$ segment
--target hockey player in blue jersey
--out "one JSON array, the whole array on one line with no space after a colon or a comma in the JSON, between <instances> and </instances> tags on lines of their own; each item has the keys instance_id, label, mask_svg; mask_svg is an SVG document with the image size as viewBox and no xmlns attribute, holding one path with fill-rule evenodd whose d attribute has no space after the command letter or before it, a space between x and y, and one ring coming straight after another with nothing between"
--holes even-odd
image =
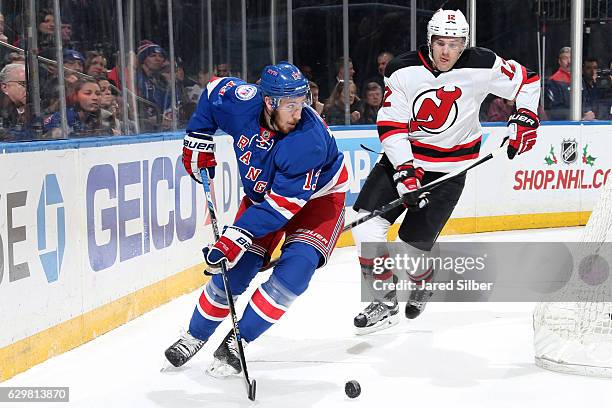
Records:
<instances>
[{"instance_id":1,"label":"hockey player in blue jersey","mask_svg":"<svg viewBox=\"0 0 612 408\"><path fill-rule=\"evenodd\" d=\"M325 264L333 249L344 225L344 198L348 183L348 173L343 163L343 157L325 123L310 106L308 82L296 67L285 62L263 68L260 86L246 83L238 78L218 78L209 83L187 128L183 151L183 162L189 174L200 183L199 169L206 168L214 175L214 133L218 128L232 136L235 154L245 193L233 225L227 227L217 242L203 249L205 260L211 270L217 270L224 259L229 267L228 278L233 297L243 293L281 239L285 235L281 256L269 279L255 290L239 322L239 329L246 344L253 341L283 316L293 301L305 291L315 270ZM193 313L188 332L166 350L165 356L173 366L181 366L200 350L224 318L228 317L229 309L221 275L217 274L206 284ZM214 353L214 361L208 371L212 376L225 376L241 373L235 338L231 330Z\"/></svg>"}]
</instances>

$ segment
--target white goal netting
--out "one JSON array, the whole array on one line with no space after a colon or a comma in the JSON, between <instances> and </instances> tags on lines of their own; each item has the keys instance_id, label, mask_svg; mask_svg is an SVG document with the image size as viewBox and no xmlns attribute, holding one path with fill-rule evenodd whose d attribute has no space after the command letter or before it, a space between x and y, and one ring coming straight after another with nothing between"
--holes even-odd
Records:
<instances>
[{"instance_id":1,"label":"white goal netting","mask_svg":"<svg viewBox=\"0 0 612 408\"><path fill-rule=\"evenodd\" d=\"M534 331L535 361L538 366L555 371L589 376L612 377L612 306L610 269L612 265L612 242L612 182L608 182L602 192L601 196L590 217L575 251L573 273L568 283L548 302L538 303L534 313Z\"/></svg>"}]
</instances>

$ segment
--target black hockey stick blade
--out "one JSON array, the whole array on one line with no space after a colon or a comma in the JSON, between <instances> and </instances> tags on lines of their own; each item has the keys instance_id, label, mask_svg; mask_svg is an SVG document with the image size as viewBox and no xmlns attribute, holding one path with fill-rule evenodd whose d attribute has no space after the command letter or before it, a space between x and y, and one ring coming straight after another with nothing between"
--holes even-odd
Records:
<instances>
[{"instance_id":1,"label":"black hockey stick blade","mask_svg":"<svg viewBox=\"0 0 612 408\"><path fill-rule=\"evenodd\" d=\"M253 379L250 383L249 386L249 392L248 390L249 395L248 396L249 400L254 401L255 401L256 397L256 380Z\"/></svg>"},{"instance_id":2,"label":"black hockey stick blade","mask_svg":"<svg viewBox=\"0 0 612 408\"><path fill-rule=\"evenodd\" d=\"M507 140L504 140L501 146L488 154L461 168L453 172L447 174L425 185L411 193L405 195L373 211L365 216L358 219L348 224L343 228L342 232L346 232L359 225L371 219L384 214L402 205L411 198L417 197L423 193L432 191L447 181L460 176L466 173L470 170L488 161L506 151L507 147ZM265 271L276 266L280 260L278 258L272 260L266 265L259 270Z\"/></svg>"}]
</instances>

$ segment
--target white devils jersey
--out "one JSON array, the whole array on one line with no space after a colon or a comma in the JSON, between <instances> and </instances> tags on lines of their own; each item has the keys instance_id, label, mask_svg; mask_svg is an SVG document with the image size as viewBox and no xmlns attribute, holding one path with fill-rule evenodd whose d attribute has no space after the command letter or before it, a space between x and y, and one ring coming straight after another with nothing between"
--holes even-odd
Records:
<instances>
[{"instance_id":1,"label":"white devils jersey","mask_svg":"<svg viewBox=\"0 0 612 408\"><path fill-rule=\"evenodd\" d=\"M380 139L385 153L394 167L411 160L426 171L449 172L465 165L465 161L477 158L480 150L482 131L479 121L480 105L489 93L511 100L516 98L516 109L525 108L537 114L540 87L539 76L512 60L506 61L487 49L475 47L466 49L451 70L444 72L433 70L429 61L427 45L418 50L403 54L393 59L388 65L385 72L385 93L382 106L378 113L377 124Z\"/></svg>"}]
</instances>

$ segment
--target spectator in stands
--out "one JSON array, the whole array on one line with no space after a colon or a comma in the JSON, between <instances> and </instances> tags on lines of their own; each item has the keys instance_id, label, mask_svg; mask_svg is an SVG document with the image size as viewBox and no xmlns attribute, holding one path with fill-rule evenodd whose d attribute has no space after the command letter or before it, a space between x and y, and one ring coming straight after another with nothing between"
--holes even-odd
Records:
<instances>
[{"instance_id":1,"label":"spectator in stands","mask_svg":"<svg viewBox=\"0 0 612 408\"><path fill-rule=\"evenodd\" d=\"M16 63L25 65L25 56L23 53L19 52L11 52L6 55L4 59L5 65Z\"/></svg>"},{"instance_id":2,"label":"spectator in stands","mask_svg":"<svg viewBox=\"0 0 612 408\"><path fill-rule=\"evenodd\" d=\"M61 28L62 45L66 48L74 48L74 44L72 40L73 29L72 26L72 22L71 22L67 20L66 21L62 21ZM64 20L64 16L62 16L62 20Z\"/></svg>"},{"instance_id":3,"label":"spectator in stands","mask_svg":"<svg viewBox=\"0 0 612 408\"><path fill-rule=\"evenodd\" d=\"M604 75L598 76L597 82L597 86L600 90L601 94L601 98L599 106L599 112L600 114L599 119L604 120L612 120L612 74L610 75ZM612 70L612 60L610 60L607 65L607 69Z\"/></svg>"},{"instance_id":4,"label":"spectator in stands","mask_svg":"<svg viewBox=\"0 0 612 408\"><path fill-rule=\"evenodd\" d=\"M344 58L342 57L335 62L336 79L336 83L337 82L344 80ZM348 70L349 80L353 81L354 74L356 73L355 69L354 69L352 60L349 56L348 61Z\"/></svg>"},{"instance_id":5,"label":"spectator in stands","mask_svg":"<svg viewBox=\"0 0 612 408\"><path fill-rule=\"evenodd\" d=\"M96 51L89 51L86 53L86 57L84 65L84 70L86 74L92 76L96 78L107 75L107 62L106 58L102 52Z\"/></svg>"},{"instance_id":6,"label":"spectator in stands","mask_svg":"<svg viewBox=\"0 0 612 408\"><path fill-rule=\"evenodd\" d=\"M376 124L377 113L380 108L382 102L383 92L382 87L376 82L371 82L366 85L365 90L365 102L361 119L360 123L365 124Z\"/></svg>"},{"instance_id":7,"label":"spectator in stands","mask_svg":"<svg viewBox=\"0 0 612 408\"><path fill-rule=\"evenodd\" d=\"M68 137L76 137L106 135L111 135L116 134L110 126L103 126L100 104L101 90L96 80L87 78L80 78L73 87L73 91L68 97L69 108L67 110ZM62 134L61 127L61 116L60 112L56 112L47 118L44 122L44 130L50 138L56 139L66 137Z\"/></svg>"},{"instance_id":8,"label":"spectator in stands","mask_svg":"<svg viewBox=\"0 0 612 408\"><path fill-rule=\"evenodd\" d=\"M551 120L569 120L570 98L571 64L571 47L563 47L559 52L558 61L559 69L545 82L545 108ZM582 120L591 120L595 119L595 115L593 111L589 109L583 111Z\"/></svg>"},{"instance_id":9,"label":"spectator in stands","mask_svg":"<svg viewBox=\"0 0 612 408\"><path fill-rule=\"evenodd\" d=\"M319 101L319 86L315 83L311 81L309 81L310 91L311 91L312 99L311 107L321 116L324 108L324 104Z\"/></svg>"},{"instance_id":10,"label":"spectator in stands","mask_svg":"<svg viewBox=\"0 0 612 408\"><path fill-rule=\"evenodd\" d=\"M370 78L365 82L367 83L375 82L380 85L383 90L385 86L384 81L384 74L387 64L394 58L393 54L387 51L382 51L377 57L377 75Z\"/></svg>"},{"instance_id":11,"label":"spectator in stands","mask_svg":"<svg viewBox=\"0 0 612 408\"><path fill-rule=\"evenodd\" d=\"M177 56L175 67L175 88L177 101L178 117L178 126L185 125L189 118L183 124L184 115L181 115L181 110L184 104L193 103L188 101L187 91L185 85L185 73L183 67L181 58ZM161 73L168 85L168 91L171 96L171 89L170 85L172 82L171 67L170 60L165 60ZM164 112L162 125L162 129L170 129L172 125L172 106L168 106L170 107ZM194 111L196 107L189 107L190 110Z\"/></svg>"},{"instance_id":12,"label":"spectator in stands","mask_svg":"<svg viewBox=\"0 0 612 408\"><path fill-rule=\"evenodd\" d=\"M126 66L124 71L126 80L129 85L130 81L130 76L132 72L135 73L138 71L139 66L138 59L135 53L131 52L128 52L125 57ZM122 87L119 69L119 56L118 52L115 56L115 65L107 74L108 79L120 90L122 90ZM132 62L132 70L129 66L130 62Z\"/></svg>"},{"instance_id":13,"label":"spectator in stands","mask_svg":"<svg viewBox=\"0 0 612 408\"><path fill-rule=\"evenodd\" d=\"M329 78L327 81L323 80L320 84L320 94L323 97L331 96L331 94L338 82L344 80L344 58L340 57L334 62L333 69L334 69L333 74L334 76ZM353 78L356 72L353 65L352 59L349 56L348 61L348 72L349 80L353 81Z\"/></svg>"},{"instance_id":14,"label":"spectator in stands","mask_svg":"<svg viewBox=\"0 0 612 408\"><path fill-rule=\"evenodd\" d=\"M69 49L64 49L63 54L63 59L65 71L64 75L66 84L74 84L79 78L78 73L83 73L85 59L81 53L75 50Z\"/></svg>"},{"instance_id":15,"label":"spectator in stands","mask_svg":"<svg viewBox=\"0 0 612 408\"><path fill-rule=\"evenodd\" d=\"M137 53L138 61L140 66L136 74L136 86L138 95L150 102L149 104L139 103L139 118L142 123L142 129L146 131L160 130L162 115L171 108L171 96L170 87L167 81L162 74L162 69L166 60L166 54L164 49L158 45L148 40L143 40L139 45Z\"/></svg>"},{"instance_id":16,"label":"spectator in stands","mask_svg":"<svg viewBox=\"0 0 612 408\"><path fill-rule=\"evenodd\" d=\"M598 65L597 58L592 57L588 57L583 61L582 72L582 110L588 112L593 112L593 117L589 119L582 119L585 120L590 120L599 119L600 116L598 110L602 94L601 89L596 86Z\"/></svg>"},{"instance_id":17,"label":"spectator in stands","mask_svg":"<svg viewBox=\"0 0 612 408\"><path fill-rule=\"evenodd\" d=\"M570 94L569 89L571 77L571 47L564 47L560 49L558 57L558 68L556 72L548 78L545 84L545 107L552 120L565 120L569 119L569 108L570 104L569 97Z\"/></svg>"},{"instance_id":18,"label":"spectator in stands","mask_svg":"<svg viewBox=\"0 0 612 408\"><path fill-rule=\"evenodd\" d=\"M206 85L210 80L210 75L207 69L201 69L198 73L197 82L192 86L187 88L187 99L188 101L197 103L203 91L206 87Z\"/></svg>"},{"instance_id":19,"label":"spectator in stands","mask_svg":"<svg viewBox=\"0 0 612 408\"><path fill-rule=\"evenodd\" d=\"M231 68L229 63L224 62L216 65L214 72L215 77L227 77L231 76Z\"/></svg>"},{"instance_id":20,"label":"spectator in stands","mask_svg":"<svg viewBox=\"0 0 612 408\"><path fill-rule=\"evenodd\" d=\"M118 118L119 116L119 107L115 93L113 92L111 82L105 77L99 77L97 81L100 88L100 97L101 119L101 127L111 128L115 134L121 131L121 124Z\"/></svg>"},{"instance_id":21,"label":"spectator in stands","mask_svg":"<svg viewBox=\"0 0 612 408\"><path fill-rule=\"evenodd\" d=\"M313 75L313 70L311 66L309 65L300 65L299 68L303 75L310 81L312 81Z\"/></svg>"},{"instance_id":22,"label":"spectator in stands","mask_svg":"<svg viewBox=\"0 0 612 408\"><path fill-rule=\"evenodd\" d=\"M2 92L0 99L0 140L17 140L22 139L30 134L28 105L26 104L27 96L27 88L25 68L24 64L8 64L0 72L0 88Z\"/></svg>"},{"instance_id":23,"label":"spectator in stands","mask_svg":"<svg viewBox=\"0 0 612 408\"><path fill-rule=\"evenodd\" d=\"M326 102L323 112L323 117L328 125L340 125L345 124L345 110L344 95L345 81L341 80L336 85L330 96ZM357 96L357 88L353 81L350 81L348 90L349 94L350 108L350 124L358 124L363 113L363 106L361 101Z\"/></svg>"},{"instance_id":24,"label":"spectator in stands","mask_svg":"<svg viewBox=\"0 0 612 408\"><path fill-rule=\"evenodd\" d=\"M43 8L38 11L37 17L38 29L38 47L42 49L50 47L54 47L54 32L55 28L54 17L53 12L49 9ZM21 48L24 48L25 44L21 44Z\"/></svg>"},{"instance_id":25,"label":"spectator in stands","mask_svg":"<svg viewBox=\"0 0 612 408\"><path fill-rule=\"evenodd\" d=\"M514 100L510 100L496 97L489 106L487 113L486 121L495 122L507 122L510 116L515 110L515 104Z\"/></svg>"}]
</instances>

